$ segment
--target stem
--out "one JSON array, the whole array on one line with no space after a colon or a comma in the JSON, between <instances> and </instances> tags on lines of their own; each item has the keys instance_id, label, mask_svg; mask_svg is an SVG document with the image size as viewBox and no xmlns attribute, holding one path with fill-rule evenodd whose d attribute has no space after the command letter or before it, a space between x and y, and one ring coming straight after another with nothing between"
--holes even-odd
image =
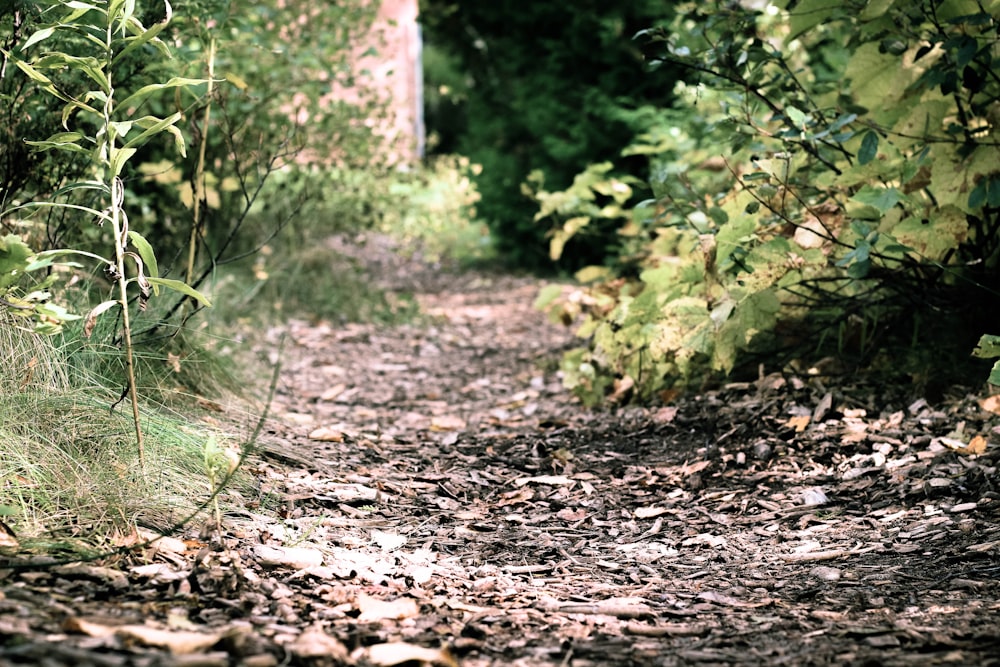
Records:
<instances>
[{"instance_id":1,"label":"stem","mask_svg":"<svg viewBox=\"0 0 1000 667\"><path fill-rule=\"evenodd\" d=\"M189 241L188 254L188 260L186 270L186 283L191 284L194 277L195 263L199 232L201 226L201 203L205 195L205 182L204 169L206 153L207 138L211 114L216 43L214 37L209 40L208 65L207 100L204 112L198 161L194 178L193 219Z\"/></svg>"},{"instance_id":2,"label":"stem","mask_svg":"<svg viewBox=\"0 0 1000 667\"><path fill-rule=\"evenodd\" d=\"M110 191L109 215L111 219L115 249L115 269L121 308L126 370L140 469L145 470L144 435L141 427L135 369L131 326L127 295L126 252L128 241L128 218L124 211L125 188L122 180L115 171L115 165L119 163L115 158L117 134L113 121L114 101L114 90L111 71L114 17L109 14L107 20L105 71L107 82L106 99L103 109L103 129L105 138L107 163L105 167Z\"/></svg>"},{"instance_id":3,"label":"stem","mask_svg":"<svg viewBox=\"0 0 1000 667\"><path fill-rule=\"evenodd\" d=\"M125 264L127 233L127 221L119 207L119 203L124 195L124 186L120 178L114 177L112 184L112 194L116 202L112 207L115 241L115 254L117 273L117 283L122 311L122 321L126 369L140 468L145 469L144 444L144 434L141 427L135 369L131 326L127 295L127 280L125 272Z\"/></svg>"}]
</instances>

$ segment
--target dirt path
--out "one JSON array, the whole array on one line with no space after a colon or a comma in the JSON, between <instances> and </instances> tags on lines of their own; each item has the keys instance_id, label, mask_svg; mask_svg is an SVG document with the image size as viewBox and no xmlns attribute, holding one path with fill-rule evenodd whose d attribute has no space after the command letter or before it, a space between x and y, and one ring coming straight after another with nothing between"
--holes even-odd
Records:
<instances>
[{"instance_id":1,"label":"dirt path","mask_svg":"<svg viewBox=\"0 0 1000 667\"><path fill-rule=\"evenodd\" d=\"M677 406L586 413L561 390L554 361L570 339L529 307L539 285L531 279L443 272L365 249L389 285L419 287L425 321L398 327L293 322L267 334L272 343L286 336L283 373L262 460L254 468L260 490L226 520L226 540L215 548L164 550L143 570L62 574L68 592L40 603L43 575L20 580L0 600L0 636L21 638L0 648L0 664L187 665L367 664L506 665L1000 665L1000 500L996 445L971 455L981 442L1000 439L997 418L969 398L956 397L941 406L901 399L865 387L840 389L775 375L705 393ZM108 606L114 600L118 620L93 620L109 634L81 624ZM152 625L167 636L159 642L150 636ZM142 627L121 631L123 620ZM59 623L47 637L38 630Z\"/></svg>"}]
</instances>

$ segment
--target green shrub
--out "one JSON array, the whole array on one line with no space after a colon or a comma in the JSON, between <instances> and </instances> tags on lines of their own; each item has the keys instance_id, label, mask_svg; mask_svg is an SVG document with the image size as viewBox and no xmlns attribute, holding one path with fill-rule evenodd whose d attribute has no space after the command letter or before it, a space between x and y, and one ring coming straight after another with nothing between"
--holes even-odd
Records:
<instances>
[{"instance_id":1,"label":"green shrub","mask_svg":"<svg viewBox=\"0 0 1000 667\"><path fill-rule=\"evenodd\" d=\"M678 104L622 155L647 157L654 197L638 206L595 207L596 198L625 183L623 172L603 167L565 192L537 192L542 209L562 230L553 240L553 255L568 236L609 220L618 228L624 250L613 274L601 268L584 269L578 277L599 283L555 310L565 320L584 314L581 332L591 346L566 358L567 381L588 402L642 398L765 358L774 363L834 354L847 362L926 382L950 379L980 332L995 326L1000 229L1000 159L994 127L1000 84L995 76L999 8L985 9L974 2L842 2L807 0L751 9L738 4L681 5L671 30L651 29L638 35L654 62L688 69L691 79L677 85Z\"/></svg>"}]
</instances>

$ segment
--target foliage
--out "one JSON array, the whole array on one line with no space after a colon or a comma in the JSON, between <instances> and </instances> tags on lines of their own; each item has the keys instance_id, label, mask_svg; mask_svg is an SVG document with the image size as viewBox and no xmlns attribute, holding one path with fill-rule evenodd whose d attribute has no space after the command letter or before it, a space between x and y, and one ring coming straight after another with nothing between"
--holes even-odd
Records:
<instances>
[{"instance_id":1,"label":"foliage","mask_svg":"<svg viewBox=\"0 0 1000 667\"><path fill-rule=\"evenodd\" d=\"M43 334L54 333L60 330L63 324L79 317L71 314L62 306L51 302L51 295L47 288L55 281L52 275L30 284L30 291L22 293L26 277L48 267L48 263L36 260L36 255L19 235L9 234L0 239L0 306L19 319L30 321L35 332Z\"/></svg>"},{"instance_id":2,"label":"foliage","mask_svg":"<svg viewBox=\"0 0 1000 667\"><path fill-rule=\"evenodd\" d=\"M439 156L432 159L421 169L395 174L390 183L388 191L391 203L385 207L379 228L399 239L405 248L420 252L425 260L432 262L447 260L469 263L489 261L493 258L493 249L487 227L476 221L476 208L481 197L473 179L482 169L463 156Z\"/></svg>"},{"instance_id":3,"label":"foliage","mask_svg":"<svg viewBox=\"0 0 1000 667\"><path fill-rule=\"evenodd\" d=\"M211 435L204 426L191 423L189 408L183 417L160 410L143 415L146 428L146 469L140 474L137 451L127 438L129 419L119 411L108 411L108 404L119 396L102 389L98 393L74 376L65 359L72 354L61 347L60 336L40 336L13 325L10 313L0 316L0 505L9 508L3 520L14 529L24 549L31 549L38 539L92 546L133 531L135 522L148 526L165 526L196 505L190 489L204 487L203 445ZM120 362L120 352L111 349L107 354ZM244 487L242 479L230 493Z\"/></svg>"},{"instance_id":4,"label":"foliage","mask_svg":"<svg viewBox=\"0 0 1000 667\"><path fill-rule=\"evenodd\" d=\"M89 312L84 330L87 335L99 315L117 308L121 323L125 362L140 463L143 459L143 441L135 380L128 286L137 285L140 310L159 287L170 288L207 304L207 300L185 282L159 277L156 258L148 241L131 228L125 206L126 195L122 172L139 149L152 137L169 134L179 154L185 155L185 140L176 125L183 115L177 112L161 117L140 112L144 102L152 93L199 84L200 80L177 77L130 91L119 90L113 64L129 52L150 48L162 58L170 58L170 50L158 37L171 19L171 8L167 2L165 19L148 29L136 18L134 3L113 0L105 7L79 2L58 8L66 10L55 22L39 27L24 43L17 54L4 53L35 85L64 104L61 121L64 129L45 140L27 142L38 149L87 155L93 166L91 178L66 184L59 192L81 192L93 197L95 204L85 205L66 202L31 202L25 206L66 208L88 216L93 222L110 227L114 255L108 258L77 249L44 251L39 257L42 265L64 255L78 255L99 261L116 286L117 298L104 301ZM31 48L64 31L82 37L89 47L84 56L58 51L31 52ZM81 79L89 79L93 88L74 96L64 92L46 72L50 71L72 71Z\"/></svg>"},{"instance_id":5,"label":"foliage","mask_svg":"<svg viewBox=\"0 0 1000 667\"><path fill-rule=\"evenodd\" d=\"M478 194L470 177L475 168L465 157L443 156L422 167L410 169L334 168L276 174L264 191L261 204L248 217L246 238L252 244L264 243L263 251L219 271L213 279L211 289L217 312L212 315L227 325L240 322L269 322L294 316L342 321L396 322L414 317L418 308L411 295L386 291L369 268L339 252L329 239L332 232L362 243L367 236L387 235L404 253L420 254L425 261L471 263L489 261L493 254L484 225L471 220ZM286 214L293 205L301 217L312 221L309 226L294 226L279 244L268 240L268 220ZM310 196L298 204L302 192L314 192L321 196Z\"/></svg>"},{"instance_id":6,"label":"foliage","mask_svg":"<svg viewBox=\"0 0 1000 667\"><path fill-rule=\"evenodd\" d=\"M1000 336L988 334L984 334L981 338L976 348L973 353L976 357L988 359L1000 357ZM996 386L1000 386L1000 360L994 363L989 375L988 380L989 384Z\"/></svg>"},{"instance_id":7,"label":"foliage","mask_svg":"<svg viewBox=\"0 0 1000 667\"><path fill-rule=\"evenodd\" d=\"M592 198L626 181L604 166L563 193L540 192L541 215L556 217L563 233L553 238L552 253L558 255L563 238L603 219L615 220L628 250L613 276L604 268L584 269L578 277L599 282L554 310L565 321L584 314L580 335L591 339L591 347L566 357L567 382L588 402L651 397L659 391L754 360L754 351L816 357L831 352L896 373L940 373L971 348L969 334L994 327L990 319L999 290L997 264L1000 259L1000 155L995 131L1000 85L996 75L1000 3L804 0L798 3L681 5L671 30L651 29L638 34L653 62L686 68L691 78L676 85L680 103L623 154L647 156L654 198L630 209L598 210ZM902 353L884 354L891 344Z\"/></svg>"},{"instance_id":8,"label":"foliage","mask_svg":"<svg viewBox=\"0 0 1000 667\"><path fill-rule=\"evenodd\" d=\"M533 220L534 206L520 189L529 174L538 169L550 190L568 188L579 165L615 159L623 146L648 127L645 106L669 104L671 88L644 76L640 52L628 37L662 18L663 4L652 0L624 3L576 2L570 10L557 3L480 2L445 0L430 0L420 3L427 44L441 63L428 73L429 100L437 100L443 88L447 93L435 109L446 113L428 115L428 131L448 138L457 126L462 133L453 144L443 144L447 151L454 146L482 168L475 181L483 198L477 207L479 218L489 224L500 254L511 263L534 269L554 267L543 247L547 229ZM605 257L607 233L576 237L561 262L564 267L577 268ZM468 78L456 81L447 59L456 59ZM455 106L464 107L464 118L456 119ZM439 117L447 126L433 125Z\"/></svg>"},{"instance_id":9,"label":"foliage","mask_svg":"<svg viewBox=\"0 0 1000 667\"><path fill-rule=\"evenodd\" d=\"M220 266L254 250L239 237L266 180L279 171L294 171L310 162L372 164L380 147L372 128L385 111L368 88L355 45L369 34L377 3L360 0L329 7L277 0L251 4L214 0L182 0L173 21L165 23L162 6L136 7L136 16L154 23L173 57L145 46L118 55L109 66L119 89L144 91L144 112L166 118L181 117L174 127L196 151L191 157L178 156L171 142L149 136L121 172L133 226L157 249L162 274L180 277L197 288ZM34 167L32 178L12 183L1 192L4 200L15 204L51 199L51 194L86 171L82 154L63 151L33 152L29 163L18 164L24 137L43 138L57 133L62 116L33 80L11 67L0 91L13 104L4 136L11 140L0 148L3 182L10 182L27 166ZM108 229L77 225L61 208L42 209L42 223L31 226L29 244L40 248L67 247L97 253L110 242ZM20 48L66 4L35 2L5 6L0 16L14 27L9 45ZM47 37L48 49L84 58L87 41L64 29ZM58 89L71 96L85 95L88 78L70 69L48 72ZM294 205L270 222L270 237L287 227L297 209ZM210 81L187 89L161 87L162 81L206 79ZM84 192L59 190L65 201L88 206ZM184 322L192 313L176 308L163 312ZM48 125L25 125L24 118L48 119ZM299 192L296 204L317 193Z\"/></svg>"}]
</instances>

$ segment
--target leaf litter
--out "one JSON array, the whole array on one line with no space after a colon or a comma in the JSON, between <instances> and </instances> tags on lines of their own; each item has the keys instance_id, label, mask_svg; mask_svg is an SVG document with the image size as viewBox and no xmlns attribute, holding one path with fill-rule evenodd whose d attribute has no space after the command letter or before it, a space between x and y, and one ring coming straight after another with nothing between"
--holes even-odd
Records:
<instances>
[{"instance_id":1,"label":"leaf litter","mask_svg":"<svg viewBox=\"0 0 1000 667\"><path fill-rule=\"evenodd\" d=\"M393 327L292 321L267 333L264 352L283 335L289 338L280 389L261 455L252 465L259 492L226 515L221 532L209 538L194 531L155 542L137 561L6 572L0 582L0 663L15 665L464 665L641 665L1000 664L1000 518L998 398L958 393L934 404L898 388L774 374L715 388L664 406L586 412L562 391L555 359L573 340L529 307L541 284L537 280L484 273L457 273L405 259L377 239L355 250L391 288L417 289L425 319Z\"/></svg>"}]
</instances>

